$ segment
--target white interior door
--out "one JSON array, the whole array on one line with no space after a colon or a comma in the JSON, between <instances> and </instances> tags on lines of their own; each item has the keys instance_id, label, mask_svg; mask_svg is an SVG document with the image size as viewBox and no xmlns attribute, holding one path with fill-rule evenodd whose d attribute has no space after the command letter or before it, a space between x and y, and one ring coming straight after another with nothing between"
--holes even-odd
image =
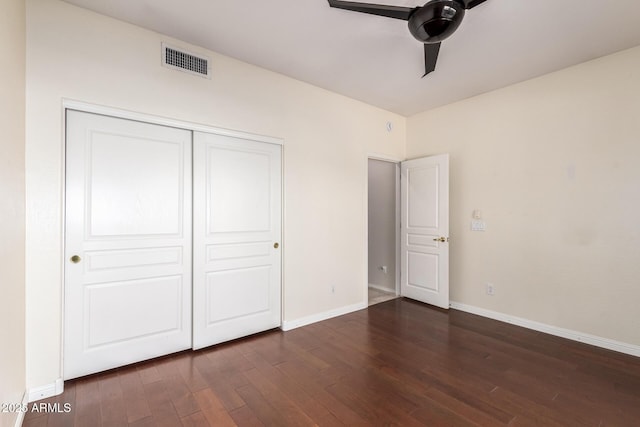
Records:
<instances>
[{"instance_id":1,"label":"white interior door","mask_svg":"<svg viewBox=\"0 0 640 427\"><path fill-rule=\"evenodd\" d=\"M64 378L69 379L178 351L191 348L191 132L184 130L74 111L67 111L65 279L65 317Z\"/></svg>"},{"instance_id":2,"label":"white interior door","mask_svg":"<svg viewBox=\"0 0 640 427\"><path fill-rule=\"evenodd\" d=\"M405 161L401 165L401 295L410 298L443 308L449 308L449 155L441 155Z\"/></svg>"},{"instance_id":3,"label":"white interior door","mask_svg":"<svg viewBox=\"0 0 640 427\"><path fill-rule=\"evenodd\" d=\"M195 132L194 137L194 255L193 348L197 349L280 326L281 322L281 189L281 146L212 134Z\"/></svg>"}]
</instances>

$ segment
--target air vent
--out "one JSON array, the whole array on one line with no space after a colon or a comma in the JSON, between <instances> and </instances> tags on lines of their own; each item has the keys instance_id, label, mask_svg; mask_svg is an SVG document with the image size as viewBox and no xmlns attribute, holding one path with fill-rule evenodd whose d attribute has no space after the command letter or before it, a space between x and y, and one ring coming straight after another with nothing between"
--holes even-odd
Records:
<instances>
[{"instance_id":1,"label":"air vent","mask_svg":"<svg viewBox=\"0 0 640 427\"><path fill-rule=\"evenodd\" d=\"M205 78L211 78L211 72L209 64L210 60L206 57L201 55L197 55L175 47L162 43L162 64L166 67L182 71Z\"/></svg>"}]
</instances>

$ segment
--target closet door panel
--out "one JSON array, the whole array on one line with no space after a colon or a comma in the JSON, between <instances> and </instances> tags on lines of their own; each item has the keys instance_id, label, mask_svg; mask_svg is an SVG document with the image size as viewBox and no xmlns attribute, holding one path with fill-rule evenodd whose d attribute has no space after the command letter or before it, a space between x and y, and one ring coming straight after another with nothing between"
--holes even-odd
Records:
<instances>
[{"instance_id":1,"label":"closet door panel","mask_svg":"<svg viewBox=\"0 0 640 427\"><path fill-rule=\"evenodd\" d=\"M65 311L64 378L69 379L182 350L191 347L191 261L192 231L191 132L184 130L77 111L67 111L65 245Z\"/></svg>"},{"instance_id":2,"label":"closet door panel","mask_svg":"<svg viewBox=\"0 0 640 427\"><path fill-rule=\"evenodd\" d=\"M196 349L281 326L281 193L281 146L219 135L195 132L194 137L194 238L193 347Z\"/></svg>"}]
</instances>

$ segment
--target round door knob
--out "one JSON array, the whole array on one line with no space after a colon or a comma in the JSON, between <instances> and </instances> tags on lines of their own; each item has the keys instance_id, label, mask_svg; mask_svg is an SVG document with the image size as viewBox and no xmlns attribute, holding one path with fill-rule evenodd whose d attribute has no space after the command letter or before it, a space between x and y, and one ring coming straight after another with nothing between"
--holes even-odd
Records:
<instances>
[{"instance_id":1,"label":"round door knob","mask_svg":"<svg viewBox=\"0 0 640 427\"><path fill-rule=\"evenodd\" d=\"M276 249L280 248L279 247L279 243L275 242L277 243L274 243L273 247Z\"/></svg>"},{"instance_id":2,"label":"round door knob","mask_svg":"<svg viewBox=\"0 0 640 427\"><path fill-rule=\"evenodd\" d=\"M77 255L73 255L70 259L71 262L76 264L80 262L81 261L81 257Z\"/></svg>"}]
</instances>

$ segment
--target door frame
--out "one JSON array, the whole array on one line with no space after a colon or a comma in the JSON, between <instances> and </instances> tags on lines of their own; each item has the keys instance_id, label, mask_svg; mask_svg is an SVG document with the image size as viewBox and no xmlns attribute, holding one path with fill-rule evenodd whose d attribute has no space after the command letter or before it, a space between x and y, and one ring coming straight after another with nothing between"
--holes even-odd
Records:
<instances>
[{"instance_id":1,"label":"door frame","mask_svg":"<svg viewBox=\"0 0 640 427\"><path fill-rule=\"evenodd\" d=\"M227 136L259 142L274 144L282 146L281 172L282 176L281 191L282 196L281 207L281 270L284 274L285 255L286 248L285 239L285 156L285 140L281 138L228 129L192 122L164 117L69 99L62 98L62 158L61 167L62 197L61 228L62 232L59 238L59 244L63 255L60 260L62 276L62 283L60 299L61 303L60 333L60 378L64 378L65 306L66 261L64 256L65 252L66 231L66 186L67 166L66 162L67 142L67 132L66 123L67 111L72 110L123 119L182 129L194 132L201 132ZM284 295L284 275L282 273L280 286L281 292L281 309L280 316L282 324L284 317L285 304ZM62 393L64 388L62 379L56 392ZM58 380L55 385L58 387Z\"/></svg>"},{"instance_id":2,"label":"door frame","mask_svg":"<svg viewBox=\"0 0 640 427\"><path fill-rule=\"evenodd\" d=\"M400 196L400 167L402 160L394 157L374 153L370 153L366 155L365 164L365 196L364 205L365 209L364 228L365 236L364 253L365 257L364 284L364 292L367 297L365 300L368 307L368 287L369 253L368 249L369 237L368 233L369 215L368 203L369 195L369 187L368 183L369 173L369 160L375 160L395 164L395 246L395 292L396 296L400 296L400 275L401 271L400 250L400 218L400 207L401 203Z\"/></svg>"}]
</instances>

